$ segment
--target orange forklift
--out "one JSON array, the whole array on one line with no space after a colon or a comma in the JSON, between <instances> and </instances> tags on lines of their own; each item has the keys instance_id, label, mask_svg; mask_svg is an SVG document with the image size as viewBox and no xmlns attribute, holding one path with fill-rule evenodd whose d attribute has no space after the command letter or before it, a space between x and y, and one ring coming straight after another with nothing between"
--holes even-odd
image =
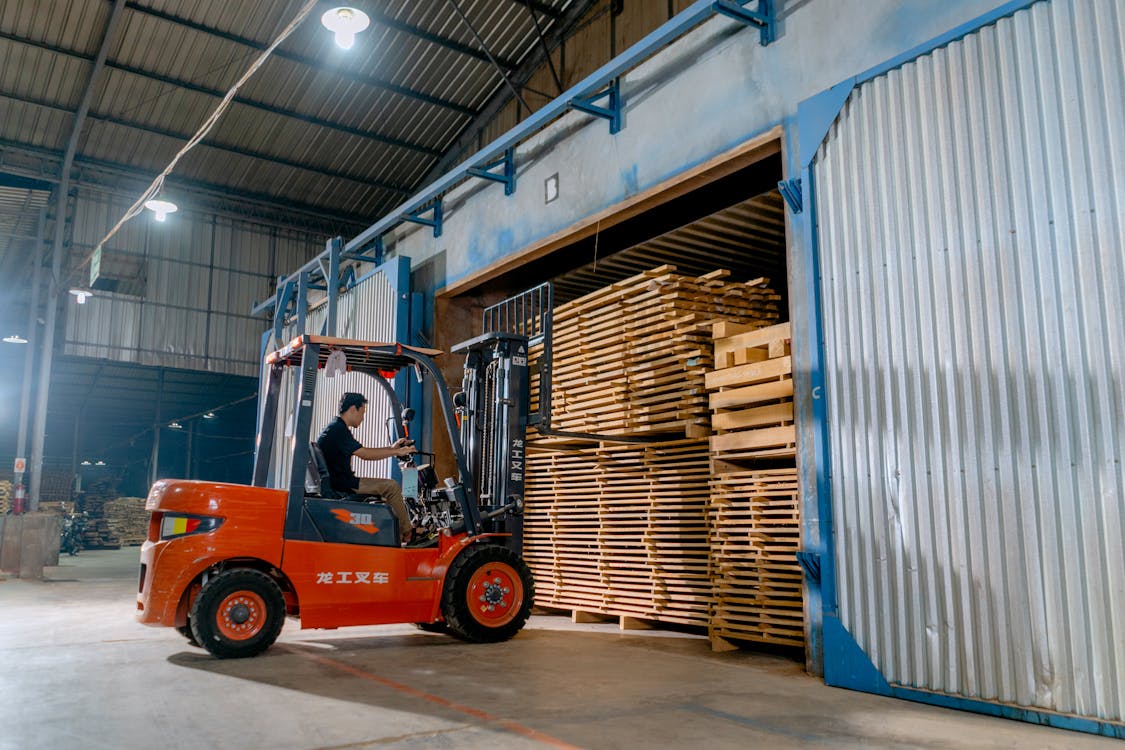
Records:
<instances>
[{"instance_id":1,"label":"orange forklift","mask_svg":"<svg viewBox=\"0 0 1125 750\"><path fill-rule=\"evenodd\" d=\"M403 345L359 341L304 334L266 357L267 378L261 405L252 486L181 480L161 480L152 487L145 505L151 514L147 540L142 546L136 618L145 625L173 627L218 658L257 656L275 642L287 616L299 618L301 629L414 622L423 630L446 633L469 642L497 642L511 638L524 627L533 604L533 580L521 556L525 433L528 421L527 336L491 332L454 348L466 355L463 388L454 399L433 359L442 352ZM341 496L331 489L323 459L311 437L319 370L340 368L342 358L348 371L367 373L391 400L394 430L404 437L413 411L403 408L388 380L402 370L433 383L459 474L439 484L430 465L415 466L412 458L402 463L403 489L414 524L428 530L420 541L401 547L397 518L377 497ZM295 377L296 400L292 415L279 407L286 371ZM286 473L280 487L269 487L271 474ZM276 439L280 422L286 424L283 440Z\"/></svg>"}]
</instances>

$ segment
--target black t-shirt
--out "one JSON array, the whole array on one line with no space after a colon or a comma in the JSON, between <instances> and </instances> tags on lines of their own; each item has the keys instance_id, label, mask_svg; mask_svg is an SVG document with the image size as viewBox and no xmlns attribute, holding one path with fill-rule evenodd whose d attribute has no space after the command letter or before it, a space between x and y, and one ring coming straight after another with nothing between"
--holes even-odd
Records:
<instances>
[{"instance_id":1,"label":"black t-shirt","mask_svg":"<svg viewBox=\"0 0 1125 750\"><path fill-rule=\"evenodd\" d=\"M350 430L342 419L338 417L322 431L316 442L323 454L330 478L332 488L338 492L352 493L358 489L360 483L351 468L351 456L363 446L353 436Z\"/></svg>"}]
</instances>

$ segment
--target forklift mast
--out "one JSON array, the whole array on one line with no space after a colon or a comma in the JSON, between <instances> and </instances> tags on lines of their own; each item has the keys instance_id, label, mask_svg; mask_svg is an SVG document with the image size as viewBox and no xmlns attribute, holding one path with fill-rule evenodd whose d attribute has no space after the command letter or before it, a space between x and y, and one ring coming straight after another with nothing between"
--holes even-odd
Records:
<instances>
[{"instance_id":1,"label":"forklift mast","mask_svg":"<svg viewBox=\"0 0 1125 750\"><path fill-rule=\"evenodd\" d=\"M528 337L514 333L491 332L456 345L451 351L466 356L462 388L455 401L460 420L460 437L473 485L472 490L485 517L492 511L513 502L521 509L523 504L525 465L525 444L528 421L529 392L528 371ZM512 549L522 549L522 514L503 514L486 521L485 531L511 534Z\"/></svg>"}]
</instances>

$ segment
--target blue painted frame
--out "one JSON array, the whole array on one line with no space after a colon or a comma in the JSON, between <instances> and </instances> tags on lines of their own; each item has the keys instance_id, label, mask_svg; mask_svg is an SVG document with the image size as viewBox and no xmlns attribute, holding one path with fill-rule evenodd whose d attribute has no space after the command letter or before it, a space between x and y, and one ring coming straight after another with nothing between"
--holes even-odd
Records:
<instances>
[{"instance_id":1,"label":"blue painted frame","mask_svg":"<svg viewBox=\"0 0 1125 750\"><path fill-rule=\"evenodd\" d=\"M819 583L809 575L813 596L821 600L825 684L945 707L1121 739L1125 739L1125 725L1101 720L1074 716L905 687L889 683L847 629L839 615L836 579L836 554L831 492L832 473L824 373L824 334L819 245L817 231L815 156L855 87L1040 2L1052 0L1011 0L991 11L799 103L797 117L803 210L804 261L808 270L811 331L810 384L813 408L815 482L820 528L819 544L805 553L819 562Z\"/></svg>"}]
</instances>

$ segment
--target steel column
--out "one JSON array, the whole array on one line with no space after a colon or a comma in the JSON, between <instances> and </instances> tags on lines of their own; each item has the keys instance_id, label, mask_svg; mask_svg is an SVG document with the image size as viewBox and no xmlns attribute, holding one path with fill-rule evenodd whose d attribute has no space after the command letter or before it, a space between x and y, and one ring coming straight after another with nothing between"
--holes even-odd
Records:
<instances>
[{"instance_id":1,"label":"steel column","mask_svg":"<svg viewBox=\"0 0 1125 750\"><path fill-rule=\"evenodd\" d=\"M56 203L52 268L52 276L49 282L48 302L33 438L30 510L35 511L39 506L46 415L54 341L55 326L60 294L62 253L69 199L70 175L85 119L91 103L97 82L105 66L107 57L124 9L125 0L116 0L108 20L100 48L75 115L75 119L64 157Z\"/></svg>"}]
</instances>

